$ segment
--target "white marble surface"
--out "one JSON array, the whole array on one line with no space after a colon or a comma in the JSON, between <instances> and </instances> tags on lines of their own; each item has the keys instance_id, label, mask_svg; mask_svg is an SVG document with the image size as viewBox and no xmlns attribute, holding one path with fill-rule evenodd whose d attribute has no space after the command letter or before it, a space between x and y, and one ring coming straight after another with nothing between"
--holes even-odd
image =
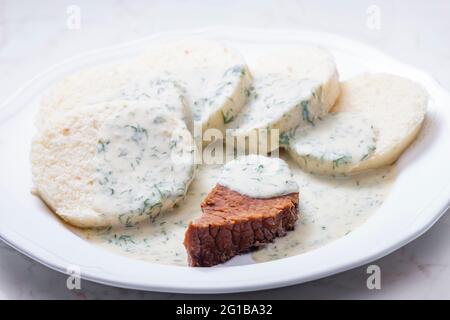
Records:
<instances>
[{"instance_id":1,"label":"white marble surface","mask_svg":"<svg viewBox=\"0 0 450 320\"><path fill-rule=\"evenodd\" d=\"M109 1L46 1L0 0L0 101L4 99L33 75L66 58L85 51L139 38L160 31L222 25L268 28L306 28L338 33L374 45L399 59L423 69L432 75L446 88L450 90L450 2L445 0L416 1L360 0L333 2L329 1L259 0L235 1L218 0L214 1L189 0L139 1L123 0ZM382 290L368 290L366 286L366 266L341 274L305 284L280 289L232 295L212 296L224 298L249 298L286 299L307 298L445 298L450 299L450 218L447 214L435 226L419 239L390 255L376 262L381 267L382 275ZM143 292L113 288L83 281L81 290L69 291L66 287L66 277L37 264L0 242L0 299L53 298L83 299L90 298L145 298L150 299L197 298L203 296L196 296ZM81 10L81 28L73 30L67 27L67 8L71 5L77 5ZM374 8L380 12L380 29L373 28L373 13Z\"/></svg>"}]
</instances>

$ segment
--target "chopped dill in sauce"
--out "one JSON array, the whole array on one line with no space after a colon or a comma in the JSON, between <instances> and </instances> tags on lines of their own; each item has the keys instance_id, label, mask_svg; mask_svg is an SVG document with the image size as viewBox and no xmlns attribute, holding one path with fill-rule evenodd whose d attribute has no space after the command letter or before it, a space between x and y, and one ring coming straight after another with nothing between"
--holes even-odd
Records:
<instances>
[{"instance_id":1,"label":"chopped dill in sauce","mask_svg":"<svg viewBox=\"0 0 450 320\"><path fill-rule=\"evenodd\" d=\"M298 168L296 164L282 153L282 158L286 159L293 174L293 179L299 184L300 198L299 219L295 230L290 232L284 237L252 253L253 259L257 262L273 260L303 253L320 247L339 238L349 234L363 223L378 209L389 192L395 173L395 167L388 167L369 173L353 177L322 177L305 173ZM216 183L222 169L219 165L202 166L198 173L198 178L193 182L185 199L177 208L155 218L153 222L147 221L125 228L116 228L112 227L96 230L73 230L90 241L108 250L134 258L156 263L187 266L187 258L183 244L184 233L190 221L200 216L200 203Z\"/></svg>"}]
</instances>

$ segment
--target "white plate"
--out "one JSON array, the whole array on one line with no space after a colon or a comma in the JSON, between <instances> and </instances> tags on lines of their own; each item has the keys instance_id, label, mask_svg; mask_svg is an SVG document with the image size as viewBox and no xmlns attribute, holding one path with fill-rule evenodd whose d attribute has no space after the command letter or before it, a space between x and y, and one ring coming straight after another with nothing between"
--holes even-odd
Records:
<instances>
[{"instance_id":1,"label":"white plate","mask_svg":"<svg viewBox=\"0 0 450 320\"><path fill-rule=\"evenodd\" d=\"M265 30L225 28L215 28L193 31L162 34L123 45L99 50L78 56L57 65L31 80L0 108L0 236L4 241L28 256L58 271L65 272L69 266L79 266L85 279L116 286L156 291L195 293L210 293L248 291L284 286L304 282L347 270L381 257L395 250L421 235L438 220L450 203L450 96L428 75L393 59L368 46L337 36L323 33L286 30L269 31ZM251 57L266 49L303 43L312 43L328 48L335 55L342 80L364 71L376 72L381 71L397 74L414 80L422 84L430 93L432 102L421 138L399 160L399 173L391 194L379 210L362 226L348 235L319 249L297 256L264 263L210 268L194 268L159 265L119 256L91 245L71 232L35 197L30 194L31 180L29 157L30 140L34 132L33 120L42 92L52 83L66 74L87 66L132 56L152 43L187 36L192 36L225 41L241 50L247 57Z\"/></svg>"}]
</instances>

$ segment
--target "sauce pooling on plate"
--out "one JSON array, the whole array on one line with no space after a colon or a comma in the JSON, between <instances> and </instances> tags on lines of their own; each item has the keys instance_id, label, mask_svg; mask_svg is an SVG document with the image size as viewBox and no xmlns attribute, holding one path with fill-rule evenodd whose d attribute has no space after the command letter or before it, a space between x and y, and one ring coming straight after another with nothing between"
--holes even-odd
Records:
<instances>
[{"instance_id":1,"label":"sauce pooling on plate","mask_svg":"<svg viewBox=\"0 0 450 320\"><path fill-rule=\"evenodd\" d=\"M260 249L252 254L254 261L259 262L283 258L312 250L325 245L351 232L364 223L383 203L390 191L395 175L395 167L386 167L360 176L344 177L323 177L305 173L289 158L282 153L281 158L287 162L292 170L294 181L299 185L300 199L300 213L296 228L285 237L279 238L275 242ZM196 178L191 185L184 201L172 210L158 217L152 222L141 223L129 228L113 228L85 230L74 229L74 231L94 244L111 251L133 258L158 263L174 265L187 266L187 258L186 251L182 243L188 223L200 215L200 203L217 182L221 174L222 168L218 165L201 166Z\"/></svg>"}]
</instances>

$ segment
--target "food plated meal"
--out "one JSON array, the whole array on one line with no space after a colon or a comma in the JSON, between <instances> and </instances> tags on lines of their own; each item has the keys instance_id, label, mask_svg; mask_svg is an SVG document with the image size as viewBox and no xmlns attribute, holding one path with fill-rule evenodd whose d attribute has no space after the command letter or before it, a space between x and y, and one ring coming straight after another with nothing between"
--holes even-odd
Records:
<instances>
[{"instance_id":1,"label":"food plated meal","mask_svg":"<svg viewBox=\"0 0 450 320\"><path fill-rule=\"evenodd\" d=\"M327 244L352 232L376 212L388 195L396 175L395 162L414 140L419 132L427 112L428 98L426 90L412 80L384 73L368 73L340 82L333 55L324 48L307 45L265 53L256 61L249 61L235 49L222 43L183 40L162 45L120 64L95 67L72 75L54 86L42 101L36 124L38 132L32 144L31 156L34 191L76 233L93 244L120 254L156 263L195 266L212 266L226 262L237 255L250 252L254 261L266 261L300 254ZM208 129L216 130L214 136L227 132L218 145L225 149L223 162L205 163L203 151L210 152L213 144L202 138ZM255 156L253 148L245 147L243 156L228 137L250 144L252 136L270 135L269 148Z\"/></svg>"},{"instance_id":2,"label":"food plated meal","mask_svg":"<svg viewBox=\"0 0 450 320\"><path fill-rule=\"evenodd\" d=\"M0 142L3 152L0 160L0 189L5 200L0 202L0 238L29 257L63 274L76 265L83 279L115 286L154 291L196 293L217 293L258 290L296 284L327 276L369 263L397 249L421 235L433 225L445 211L450 199L449 143L447 137L450 133L450 95L429 75L364 44L338 36L315 31L307 32L296 30L258 30L224 27L194 31L190 30L159 34L135 42L89 52L62 62L32 79L0 107ZM225 165L239 156L252 154L253 150L237 155L238 148L229 141L225 144L206 141L205 146L195 145L202 157L194 157L194 175L183 198L178 199L171 209L158 214L160 205L154 206L152 214L140 221L118 222L102 227L78 227L63 220L39 197L34 196L38 191L32 177L33 166L30 160L30 144L46 131L45 145L54 140L54 152L67 140L69 147L65 157L42 156L41 169L46 170L62 159L74 157L81 160L79 173L92 169L92 158L97 156L97 141L88 142L100 132L94 128L88 131L89 117L75 115L79 111L86 115L90 107L109 108L110 112L92 112L97 124L107 118L110 126L115 103L130 103L129 108L152 99L152 109L158 105L152 92L161 92L165 82L168 93L177 91L181 94L159 96L175 106L181 99L186 107L180 114L190 134L197 128L187 126L191 109L187 89L173 81L149 72L137 60L153 48L191 38L208 40L240 52L255 83L260 59L299 47L311 46L325 51L334 58L335 67L339 74L339 95L328 114L317 119L314 128L325 130L309 131L308 137L327 138L334 129L339 133L345 119L329 122L335 107L345 93L344 83L369 75L390 74L419 84L429 96L425 119L416 138L393 165L384 165L376 169L351 169L353 161L346 165L338 157L333 175L306 169L287 145L291 136L279 132L279 154L258 148L259 155L284 160L298 186L298 211L294 229L268 243L209 268L189 267L188 251L184 245L187 228L202 216L202 203L217 185ZM62 170L65 162L73 169L76 162L64 160L56 171L52 169L44 181L55 181L55 192L69 176L60 198L70 190L90 190L80 187L83 180L92 176L92 171L81 175ZM375 127L362 130L367 138L377 134L377 126L363 110L353 110L349 118L363 119L362 123L373 122ZM83 128L78 138L61 134L55 127L67 128L69 124L73 128ZM361 149L348 148L357 160L367 152L369 144L361 144ZM83 150L83 145L92 148L87 153L69 152L76 146ZM316 155L328 150L346 150L313 147ZM276 130L257 129L258 134L270 133L276 136ZM167 113L166 117L175 126L177 116ZM351 144L350 140L339 140L335 146ZM214 138L222 130L212 130L209 136ZM131 129L124 134L124 139L133 137ZM357 125L349 131L358 133L361 126ZM223 145L223 156L217 147ZM147 123L150 128L163 128ZM226 157L235 148L234 156ZM188 151L190 144L182 142ZM410 120L402 113L401 119Z\"/></svg>"}]
</instances>

